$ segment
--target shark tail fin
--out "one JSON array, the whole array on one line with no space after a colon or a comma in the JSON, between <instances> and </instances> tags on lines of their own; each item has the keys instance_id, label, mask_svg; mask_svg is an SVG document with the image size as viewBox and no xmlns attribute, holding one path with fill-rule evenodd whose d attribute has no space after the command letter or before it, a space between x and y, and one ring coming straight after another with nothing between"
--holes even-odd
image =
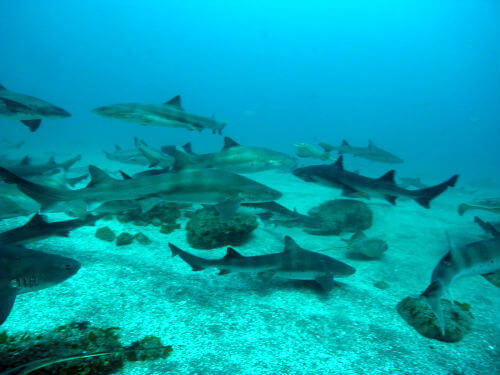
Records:
<instances>
[{"instance_id":1,"label":"shark tail fin","mask_svg":"<svg viewBox=\"0 0 500 375\"><path fill-rule=\"evenodd\" d=\"M198 264L196 264L195 260L197 257L186 252L171 243L168 244L171 250L173 258L174 257L178 255L189 265L190 265L193 271L200 271L204 269L204 267Z\"/></svg>"},{"instance_id":2,"label":"shark tail fin","mask_svg":"<svg viewBox=\"0 0 500 375\"><path fill-rule=\"evenodd\" d=\"M422 189L415 191L417 193L418 197L414 199L416 202L425 208L430 208L430 202L435 198L441 194L449 187L454 187L460 175L456 174L446 181L440 184L427 188Z\"/></svg>"},{"instance_id":3,"label":"shark tail fin","mask_svg":"<svg viewBox=\"0 0 500 375\"><path fill-rule=\"evenodd\" d=\"M31 198L40 203L41 207L40 211L45 211L57 203L66 200L66 190L61 189L37 184L26 180L18 176L4 168L0 166L0 177L6 184L15 184L18 188L20 190Z\"/></svg>"},{"instance_id":4,"label":"shark tail fin","mask_svg":"<svg viewBox=\"0 0 500 375\"><path fill-rule=\"evenodd\" d=\"M437 318L438 320L438 325L440 329L442 337L445 335L445 321L444 316L441 305L441 296L443 292L443 288L441 283L435 279L420 296L424 297L427 303Z\"/></svg>"},{"instance_id":5,"label":"shark tail fin","mask_svg":"<svg viewBox=\"0 0 500 375\"><path fill-rule=\"evenodd\" d=\"M66 171L74 164L81 160L81 155L78 155L73 158L66 161L60 164L60 167Z\"/></svg>"},{"instance_id":6,"label":"shark tail fin","mask_svg":"<svg viewBox=\"0 0 500 375\"><path fill-rule=\"evenodd\" d=\"M463 216L465 212L469 209L469 205L468 205L464 203L463 203L458 206L458 212L460 216Z\"/></svg>"}]
</instances>

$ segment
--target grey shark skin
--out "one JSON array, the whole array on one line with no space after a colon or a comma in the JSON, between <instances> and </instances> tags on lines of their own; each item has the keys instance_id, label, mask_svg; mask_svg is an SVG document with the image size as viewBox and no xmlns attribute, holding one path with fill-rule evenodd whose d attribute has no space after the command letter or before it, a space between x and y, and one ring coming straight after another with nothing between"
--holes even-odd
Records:
<instances>
[{"instance_id":1,"label":"grey shark skin","mask_svg":"<svg viewBox=\"0 0 500 375\"><path fill-rule=\"evenodd\" d=\"M194 169L156 175L147 175L121 180L114 179L95 166L90 166L89 171L92 178L86 188L74 190L51 187L33 183L17 176L5 169L0 167L0 176L6 183L17 185L18 189L41 204L41 212L45 212L58 206L62 202L85 202L89 212L103 203L113 201L124 201L156 196L160 197L163 201L189 203L202 203L206 204L219 203L233 199L239 199L243 202L253 202L272 201L281 197L281 193L257 182L236 174L219 170L210 169L206 170Z\"/></svg>"},{"instance_id":2,"label":"grey shark skin","mask_svg":"<svg viewBox=\"0 0 500 375\"><path fill-rule=\"evenodd\" d=\"M494 213L500 214L500 206L496 207L492 207L480 205L476 205L463 203L458 206L458 212L460 216L463 216L465 212L469 211L470 210L479 210Z\"/></svg>"},{"instance_id":3,"label":"grey shark skin","mask_svg":"<svg viewBox=\"0 0 500 375\"><path fill-rule=\"evenodd\" d=\"M81 155L78 155L61 163L57 163L52 157L47 163L33 164L30 158L27 156L20 161L2 161L1 166L8 169L17 175L23 177L28 177L45 175L58 173L56 172L61 169L67 171L76 163L81 160Z\"/></svg>"},{"instance_id":4,"label":"grey shark skin","mask_svg":"<svg viewBox=\"0 0 500 375\"><path fill-rule=\"evenodd\" d=\"M330 145L326 143L320 142L319 145L321 147L327 152L336 151L340 154L351 154L355 157L359 157L378 162L398 164L404 162L402 159L391 153L375 145L373 141L369 141L368 147L354 147L350 145L347 141L343 140L341 146L336 146Z\"/></svg>"},{"instance_id":5,"label":"grey shark skin","mask_svg":"<svg viewBox=\"0 0 500 375\"><path fill-rule=\"evenodd\" d=\"M174 163L174 159L173 157L162 152L154 149L146 144L146 142L135 137L134 141L137 149L149 162L149 168L155 167L159 167L164 169L172 167Z\"/></svg>"},{"instance_id":6,"label":"grey shark skin","mask_svg":"<svg viewBox=\"0 0 500 375\"><path fill-rule=\"evenodd\" d=\"M5 245L19 245L34 242L54 236L69 237L69 232L82 226L90 225L94 225L96 220L100 219L100 216L88 215L83 219L75 219L56 222L49 222L41 215L35 214L25 225L0 233L0 244Z\"/></svg>"},{"instance_id":7,"label":"grey shark skin","mask_svg":"<svg viewBox=\"0 0 500 375\"><path fill-rule=\"evenodd\" d=\"M240 207L246 209L257 210L257 215L263 220L269 220L270 223L288 227L319 228L323 225L317 220L307 215L300 214L297 210L291 210L278 203L273 201L274 202L250 203L242 203Z\"/></svg>"},{"instance_id":8,"label":"grey shark skin","mask_svg":"<svg viewBox=\"0 0 500 375\"><path fill-rule=\"evenodd\" d=\"M182 163L202 168L213 168L238 173L250 173L276 169L290 170L297 165L296 159L286 154L265 148L246 146L241 145L229 137L224 137L224 147L218 152L202 154L193 154L189 143L182 147L188 150L183 156L180 151L175 151L173 156L178 159L182 159ZM161 149L165 152L171 152L170 145Z\"/></svg>"},{"instance_id":9,"label":"grey shark skin","mask_svg":"<svg viewBox=\"0 0 500 375\"><path fill-rule=\"evenodd\" d=\"M61 256L28 249L23 247L0 245L0 325L4 323L10 313L15 301L16 295L39 290L50 287L62 282L77 273L80 267L80 263L73 259Z\"/></svg>"},{"instance_id":10,"label":"grey shark skin","mask_svg":"<svg viewBox=\"0 0 500 375\"><path fill-rule=\"evenodd\" d=\"M382 197L395 206L397 198L402 197L414 200L419 204L425 208L430 208L430 201L437 197L449 187L454 187L459 175L455 175L443 183L428 188L415 190L407 190L396 185L394 179L395 171L391 170L379 178L370 178L351 172L345 170L343 166L343 158L341 154L335 163L328 165L315 165L296 169L293 171L294 175L307 182L312 182L331 187L336 187L342 189L343 196L359 197L360 195L365 198L372 196Z\"/></svg>"},{"instance_id":11,"label":"grey shark skin","mask_svg":"<svg viewBox=\"0 0 500 375\"><path fill-rule=\"evenodd\" d=\"M184 251L169 242L169 246L173 256L178 255L187 263L192 267L193 271L198 271L208 268L218 268L220 276L231 272L241 272L258 273L263 279L269 279L275 275L282 278L300 280L314 280L325 290L330 290L333 285L333 278L350 276L355 273L355 268L328 256L301 248L291 237L286 236L284 248L283 252L264 255L244 257L232 248L229 247L225 256L221 259L209 260L196 256Z\"/></svg>"},{"instance_id":12,"label":"grey shark skin","mask_svg":"<svg viewBox=\"0 0 500 375\"><path fill-rule=\"evenodd\" d=\"M28 126L31 132L36 131L40 125L42 119L58 119L71 116L71 114L64 110L45 101L25 94L17 93L7 90L4 86L0 85L0 117L4 117L10 119L20 120L24 125Z\"/></svg>"},{"instance_id":13,"label":"grey shark skin","mask_svg":"<svg viewBox=\"0 0 500 375\"><path fill-rule=\"evenodd\" d=\"M104 151L106 158L110 160L115 161L122 163L138 165L148 165L149 163L148 161L139 150L135 149L131 150L124 150L119 146L115 144L115 150L111 152Z\"/></svg>"},{"instance_id":14,"label":"grey shark skin","mask_svg":"<svg viewBox=\"0 0 500 375\"><path fill-rule=\"evenodd\" d=\"M456 280L465 276L478 275L482 275L500 271L500 233L490 223L486 223L477 217L475 217L475 222L479 224L484 230L493 236L489 239L473 242L457 248L451 248L435 267L432 274L430 284L422 294L438 319L442 335L445 335L445 322L440 302L442 296L446 291L450 292L450 285Z\"/></svg>"},{"instance_id":15,"label":"grey shark skin","mask_svg":"<svg viewBox=\"0 0 500 375\"><path fill-rule=\"evenodd\" d=\"M152 104L130 103L118 104L99 107L93 110L93 112L106 117L122 121L137 123L141 125L180 128L184 128L192 131L196 130L201 132L204 129L209 129L214 133L218 132L220 135L226 123L222 122L218 122L214 119L193 114L187 112L182 108L180 95L178 95L163 104Z\"/></svg>"}]
</instances>

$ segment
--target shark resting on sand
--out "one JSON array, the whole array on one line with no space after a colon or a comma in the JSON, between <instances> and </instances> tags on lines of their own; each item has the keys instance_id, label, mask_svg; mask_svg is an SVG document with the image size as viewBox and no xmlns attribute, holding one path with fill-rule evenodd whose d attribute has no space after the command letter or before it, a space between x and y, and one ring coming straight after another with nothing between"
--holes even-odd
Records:
<instances>
[{"instance_id":1,"label":"shark resting on sand","mask_svg":"<svg viewBox=\"0 0 500 375\"><path fill-rule=\"evenodd\" d=\"M257 273L263 280L268 280L274 276L290 279L301 280L314 280L327 292L334 286L333 278L349 276L355 273L354 268L329 256L303 249L291 237L285 236L283 252L256 256L244 256L229 246L225 256L221 259L210 260L198 257L182 250L169 242L169 245L173 256L179 255L184 261L190 265L193 271L200 271L206 268L219 268L219 275L237 272Z\"/></svg>"},{"instance_id":2,"label":"shark resting on sand","mask_svg":"<svg viewBox=\"0 0 500 375\"><path fill-rule=\"evenodd\" d=\"M456 280L465 276L478 275L483 275L500 271L500 233L489 223L483 221L475 216L475 221L479 226L493 237L489 239L473 242L457 248L450 246L450 249L434 268L429 285L421 295L425 298L428 304L438 319L440 329L443 337L445 333L445 321L440 301L442 296L446 291L450 293L450 285Z\"/></svg>"}]
</instances>

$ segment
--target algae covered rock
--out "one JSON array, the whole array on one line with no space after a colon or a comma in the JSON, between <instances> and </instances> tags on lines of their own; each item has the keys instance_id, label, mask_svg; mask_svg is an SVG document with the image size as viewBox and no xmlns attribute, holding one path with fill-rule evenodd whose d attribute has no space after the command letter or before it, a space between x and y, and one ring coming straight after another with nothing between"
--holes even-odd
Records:
<instances>
[{"instance_id":1,"label":"algae covered rock","mask_svg":"<svg viewBox=\"0 0 500 375\"><path fill-rule=\"evenodd\" d=\"M256 217L252 215L239 213L235 214L230 220L223 220L215 210L204 208L193 213L186 227L188 241L191 247L201 249L210 249L223 246L231 245L235 246L240 245L247 241L251 232L257 228L258 224Z\"/></svg>"},{"instance_id":2,"label":"algae covered rock","mask_svg":"<svg viewBox=\"0 0 500 375\"><path fill-rule=\"evenodd\" d=\"M116 236L114 232L108 227L106 226L107 227L102 227L96 230L95 237L97 238L105 241L112 242L114 241Z\"/></svg>"},{"instance_id":3,"label":"algae covered rock","mask_svg":"<svg viewBox=\"0 0 500 375\"><path fill-rule=\"evenodd\" d=\"M117 237L116 242L116 246L121 246L128 245L132 243L135 237L135 236L129 233L125 232L123 232Z\"/></svg>"},{"instance_id":4,"label":"algae covered rock","mask_svg":"<svg viewBox=\"0 0 500 375\"><path fill-rule=\"evenodd\" d=\"M177 219L182 215L180 210L184 205L173 203L160 202L147 212L143 212L139 209L131 210L116 216L118 220L123 223L133 222L134 225L141 226L153 225L160 227L164 225L175 225Z\"/></svg>"},{"instance_id":5,"label":"algae covered rock","mask_svg":"<svg viewBox=\"0 0 500 375\"><path fill-rule=\"evenodd\" d=\"M125 361L136 361L153 360L168 357L172 350L171 346L164 346L158 338L149 336L128 346L124 346L119 342L118 327L100 328L91 327L89 322L78 322L59 327L42 335L31 335L27 333L17 336L0 333L0 370L8 370L23 366L11 374L58 374L67 375L90 374L97 375L114 373L123 367Z\"/></svg>"},{"instance_id":6,"label":"algae covered rock","mask_svg":"<svg viewBox=\"0 0 500 375\"><path fill-rule=\"evenodd\" d=\"M151 239L145 235L143 233L139 232L134 237L139 243L144 245L148 245L152 243Z\"/></svg>"},{"instance_id":7,"label":"algae covered rock","mask_svg":"<svg viewBox=\"0 0 500 375\"><path fill-rule=\"evenodd\" d=\"M309 212L310 217L317 220L321 223L322 228L318 229L306 229L305 231L311 234L322 235L338 235L345 232L359 232L371 227L373 220L373 213L366 203L360 201L349 199L337 199L335 200L327 201L316 207L312 208Z\"/></svg>"},{"instance_id":8,"label":"algae covered rock","mask_svg":"<svg viewBox=\"0 0 500 375\"><path fill-rule=\"evenodd\" d=\"M441 300L441 304L445 320L445 336L441 334L437 318L427 304L423 297L414 298L407 297L398 303L397 310L406 322L413 327L422 335L429 338L447 342L458 342L467 334L471 331L473 317L468 304L463 304L456 301L453 305L449 300Z\"/></svg>"}]
</instances>

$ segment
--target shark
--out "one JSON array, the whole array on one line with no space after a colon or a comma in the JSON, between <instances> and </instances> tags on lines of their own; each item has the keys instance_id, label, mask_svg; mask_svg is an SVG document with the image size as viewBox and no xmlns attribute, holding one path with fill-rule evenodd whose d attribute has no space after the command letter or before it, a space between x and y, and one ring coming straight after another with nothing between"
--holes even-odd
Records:
<instances>
[{"instance_id":1,"label":"shark","mask_svg":"<svg viewBox=\"0 0 500 375\"><path fill-rule=\"evenodd\" d=\"M58 119L70 117L70 113L63 109L43 100L24 94L14 92L7 89L2 85L0 85L0 117L4 117L10 119L19 120L30 129L31 132L35 132L40 126L42 119Z\"/></svg>"},{"instance_id":2,"label":"shark","mask_svg":"<svg viewBox=\"0 0 500 375\"><path fill-rule=\"evenodd\" d=\"M423 189L413 190L408 190L396 185L395 180L395 171L391 170L379 178L371 178L355 173L344 170L342 154L335 163L327 165L316 165L298 168L293 171L293 174L304 181L316 183L330 187L334 187L342 189L342 196L370 198L372 196L381 197L395 206L396 200L401 197L414 200L424 208L430 208L430 202L445 191L449 187L454 187L459 177L457 174L440 184Z\"/></svg>"},{"instance_id":3,"label":"shark","mask_svg":"<svg viewBox=\"0 0 500 375\"><path fill-rule=\"evenodd\" d=\"M296 143L298 144L294 144L294 145L296 149L296 154L298 157L305 158L314 158L325 161L327 160L331 160L332 158L329 152L322 151L315 147L309 144L305 143Z\"/></svg>"},{"instance_id":4,"label":"shark","mask_svg":"<svg viewBox=\"0 0 500 375\"><path fill-rule=\"evenodd\" d=\"M445 321L440 301L443 295L446 291L450 293L450 286L456 280L463 277L475 275L483 275L500 271L500 232L494 228L492 224L484 222L479 218L475 216L475 222L486 232L491 235L491 238L470 243L460 247L455 248L450 245L450 249L441 259L433 270L430 283L421 296L425 298L428 304L438 319L440 329L443 336L445 335Z\"/></svg>"},{"instance_id":5,"label":"shark","mask_svg":"<svg viewBox=\"0 0 500 375\"><path fill-rule=\"evenodd\" d=\"M226 125L226 122L219 122L214 119L193 114L185 111L181 104L181 97L178 95L168 101L162 104L124 103L99 107L94 109L93 112L105 117L123 121L136 123L147 126L154 126L180 128L184 128L193 131L201 131L205 129L209 129L214 133L220 134Z\"/></svg>"},{"instance_id":6,"label":"shark","mask_svg":"<svg viewBox=\"0 0 500 375\"><path fill-rule=\"evenodd\" d=\"M278 203L273 201L274 202L250 203L241 203L240 210L248 210L260 217L263 220L265 220L272 224L290 227L315 228L313 229L321 228L322 224L317 219L307 215L301 214L295 209L293 211Z\"/></svg>"},{"instance_id":7,"label":"shark","mask_svg":"<svg viewBox=\"0 0 500 375\"><path fill-rule=\"evenodd\" d=\"M102 216L88 214L84 219L75 219L56 222L48 222L45 216L36 213L27 223L20 227L16 228L0 233L0 244L5 245L19 245L34 242L54 236L67 237L69 236L69 232L82 226L93 226L97 220L101 218Z\"/></svg>"},{"instance_id":8,"label":"shark","mask_svg":"<svg viewBox=\"0 0 500 375\"><path fill-rule=\"evenodd\" d=\"M469 211L470 210L479 210L493 213L500 214L500 205L494 206L492 206L480 205L463 203L458 206L458 212L460 216L463 216L465 212Z\"/></svg>"},{"instance_id":9,"label":"shark","mask_svg":"<svg viewBox=\"0 0 500 375\"><path fill-rule=\"evenodd\" d=\"M46 163L34 164L29 156L24 157L21 161L9 161L5 160L1 162L1 166L8 169L14 173L20 176L25 177L30 177L34 176L49 175L57 173L60 169L67 171L76 163L81 160L81 154L74 157L63 162L57 163L53 157Z\"/></svg>"},{"instance_id":10,"label":"shark","mask_svg":"<svg viewBox=\"0 0 500 375\"><path fill-rule=\"evenodd\" d=\"M373 161L377 162L397 164L405 162L404 160L389 152L377 146L376 146L374 142L370 140L367 147L357 147L351 146L345 139L340 146L335 146L322 142L318 143L320 147L324 149L326 153L327 152L336 151L340 154L351 154L355 157L359 157Z\"/></svg>"},{"instance_id":11,"label":"shark","mask_svg":"<svg viewBox=\"0 0 500 375\"><path fill-rule=\"evenodd\" d=\"M29 249L19 246L4 245L0 244L0 325L4 323L11 311L18 294L36 291L56 285L64 281L77 273L81 266L79 262L71 258Z\"/></svg>"},{"instance_id":12,"label":"shark","mask_svg":"<svg viewBox=\"0 0 500 375\"><path fill-rule=\"evenodd\" d=\"M119 145L115 145L115 150L111 152L105 151L103 152L108 160L116 161L121 163L139 165L147 165L150 163L139 150L135 149L130 150L126 150L122 149Z\"/></svg>"},{"instance_id":13,"label":"shark","mask_svg":"<svg viewBox=\"0 0 500 375\"><path fill-rule=\"evenodd\" d=\"M283 252L254 256L243 256L231 247L227 248L226 255L220 259L207 259L196 256L185 251L169 242L169 246L173 256L179 255L181 259L191 266L193 271L199 271L209 268L219 268L219 275L235 272L256 273L266 281L275 276L287 279L302 280L315 280L326 292L334 286L334 277L346 277L355 273L355 269L347 264L326 255L304 249L297 244L289 235L284 237L284 248Z\"/></svg>"},{"instance_id":14,"label":"shark","mask_svg":"<svg viewBox=\"0 0 500 375\"><path fill-rule=\"evenodd\" d=\"M133 178L128 177L123 180L114 179L96 166L90 165L89 170L91 178L87 187L73 190L38 184L31 182L16 175L4 168L0 167L0 176L6 183L15 185L24 193L40 204L40 212L55 212L51 210L59 208L64 211L71 202L85 202L88 211L92 211L105 202L116 201L126 201L156 196L168 202L212 204L234 199L239 199L243 202L254 202L273 201L280 198L282 194L278 191L248 178L230 172L212 169L194 169L180 170L176 172L153 175L143 175Z\"/></svg>"},{"instance_id":15,"label":"shark","mask_svg":"<svg viewBox=\"0 0 500 375\"><path fill-rule=\"evenodd\" d=\"M135 137L134 142L135 140L135 145L137 149L149 162L149 168L155 167L159 167L163 169L168 169L173 166L174 161L173 157L151 147L146 144L146 142Z\"/></svg>"},{"instance_id":16,"label":"shark","mask_svg":"<svg viewBox=\"0 0 500 375\"><path fill-rule=\"evenodd\" d=\"M190 143L183 146L185 151L184 155L178 151L174 151L173 157L177 158L176 163L180 162L184 165L196 166L200 168L212 168L239 173L251 173L264 171L274 169L290 170L297 165L296 159L284 153L264 148L241 145L229 137L224 137L224 145L220 151L211 153L201 154L193 154ZM172 154L172 150L171 146L166 146L162 148L163 152Z\"/></svg>"}]
</instances>

